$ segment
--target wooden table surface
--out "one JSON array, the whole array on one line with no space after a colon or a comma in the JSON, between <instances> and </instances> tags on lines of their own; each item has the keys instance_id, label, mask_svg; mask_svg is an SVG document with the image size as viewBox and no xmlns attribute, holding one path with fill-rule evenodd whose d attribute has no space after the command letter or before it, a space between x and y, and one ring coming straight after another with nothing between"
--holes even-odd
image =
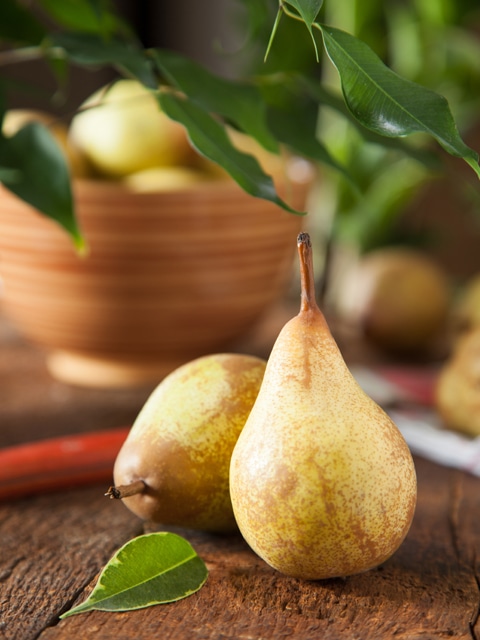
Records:
<instances>
[{"instance_id":1,"label":"wooden table surface","mask_svg":"<svg viewBox=\"0 0 480 640\"><path fill-rule=\"evenodd\" d=\"M292 579L275 572L251 552L239 535L223 537L181 530L207 564L210 574L206 585L196 594L179 602L126 613L91 612L60 621L58 615L86 597L106 562L121 545L144 531L144 525L120 503L104 498L105 482L0 503L0 640L23 640L110 639L217 640L229 638L248 640L295 638L300 640L349 638L358 640L384 638L419 640L480 638L480 530L478 519L480 504L480 479L416 457L419 493L415 518L407 539L394 556L379 568L355 577L314 582ZM52 380L46 371L42 352L26 344L0 317L0 447L71 433L86 432L131 424L150 390L106 391L75 388Z\"/></svg>"}]
</instances>

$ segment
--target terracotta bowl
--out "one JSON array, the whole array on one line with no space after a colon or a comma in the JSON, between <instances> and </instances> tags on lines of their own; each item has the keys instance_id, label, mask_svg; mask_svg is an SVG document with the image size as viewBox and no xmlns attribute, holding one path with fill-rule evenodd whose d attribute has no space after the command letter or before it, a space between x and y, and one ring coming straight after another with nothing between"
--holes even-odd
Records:
<instances>
[{"instance_id":1,"label":"terracotta bowl","mask_svg":"<svg viewBox=\"0 0 480 640\"><path fill-rule=\"evenodd\" d=\"M197 356L222 350L250 329L268 307L281 296L290 280L296 247L296 237L304 218L285 212L273 204L248 196L232 181L218 181L196 185L184 190L152 193L138 193L119 183L94 181L77 181L74 186L78 216L90 248L88 257L79 257L62 230L0 186L0 275L3 281L3 308L23 335L46 349L48 367L54 376L67 382L92 386L120 386L155 382L177 366ZM304 207L308 184L299 182L289 185L288 201L296 207Z\"/></svg>"}]
</instances>

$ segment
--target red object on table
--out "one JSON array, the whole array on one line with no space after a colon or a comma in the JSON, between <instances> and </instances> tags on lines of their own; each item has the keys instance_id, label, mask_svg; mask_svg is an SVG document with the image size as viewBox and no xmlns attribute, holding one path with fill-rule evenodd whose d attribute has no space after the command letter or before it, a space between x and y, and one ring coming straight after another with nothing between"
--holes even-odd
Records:
<instances>
[{"instance_id":1,"label":"red object on table","mask_svg":"<svg viewBox=\"0 0 480 640\"><path fill-rule=\"evenodd\" d=\"M435 389L439 371L435 368L425 368L390 366L380 366L376 372L389 382L394 384L405 393L410 400L415 401L422 405L433 406L435 399Z\"/></svg>"},{"instance_id":2,"label":"red object on table","mask_svg":"<svg viewBox=\"0 0 480 640\"><path fill-rule=\"evenodd\" d=\"M72 435L14 446L0 450L0 501L8 500L40 493L54 491L100 482L111 483L114 461L130 429L126 427L84 434ZM423 405L432 406L437 371L385 366L377 368L376 373L395 385L406 394L409 399Z\"/></svg>"},{"instance_id":3,"label":"red object on table","mask_svg":"<svg viewBox=\"0 0 480 640\"><path fill-rule=\"evenodd\" d=\"M14 446L0 450L0 500L7 500L45 492L55 491L98 482L112 482L113 466L117 455L129 431L129 427L108 430L84 434L72 435Z\"/></svg>"}]
</instances>

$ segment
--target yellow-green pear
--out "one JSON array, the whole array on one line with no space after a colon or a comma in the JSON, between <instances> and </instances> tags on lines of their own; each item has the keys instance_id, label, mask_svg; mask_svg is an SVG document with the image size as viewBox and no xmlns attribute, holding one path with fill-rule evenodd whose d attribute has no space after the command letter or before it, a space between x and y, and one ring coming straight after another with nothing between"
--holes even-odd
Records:
<instances>
[{"instance_id":1,"label":"yellow-green pear","mask_svg":"<svg viewBox=\"0 0 480 640\"><path fill-rule=\"evenodd\" d=\"M194 153L183 127L166 116L161 109L153 91L146 88L136 80L128 79L120 79L111 86L103 87L88 98L81 106L80 110L72 120L69 132L69 139L73 145L83 153L97 172L104 177L121 178L132 173L156 166L169 166L187 164Z\"/></svg>"},{"instance_id":2,"label":"yellow-green pear","mask_svg":"<svg viewBox=\"0 0 480 640\"><path fill-rule=\"evenodd\" d=\"M208 181L213 181L205 173L191 167L175 166L169 167L154 167L130 174L122 180L133 191L139 193L149 193L184 190Z\"/></svg>"},{"instance_id":3,"label":"yellow-green pear","mask_svg":"<svg viewBox=\"0 0 480 640\"><path fill-rule=\"evenodd\" d=\"M251 548L270 565L284 574L305 579L322 579L360 573L381 564L391 556L403 541L410 527L416 503L416 474L410 451L397 427L386 414L359 386L351 374L315 301L311 242L307 233L298 236L302 289L300 313L284 326L273 347L257 399L233 451L230 470L230 490L234 512L240 531Z\"/></svg>"},{"instance_id":4,"label":"yellow-green pear","mask_svg":"<svg viewBox=\"0 0 480 640\"><path fill-rule=\"evenodd\" d=\"M435 407L445 426L450 429L462 432L474 437L480 436L480 326L476 326L465 331L457 340L451 354L444 362L439 371L435 387L434 400Z\"/></svg>"},{"instance_id":5,"label":"yellow-green pear","mask_svg":"<svg viewBox=\"0 0 480 640\"><path fill-rule=\"evenodd\" d=\"M476 273L462 284L452 306L452 314L455 327L460 332L472 330L480 325L480 273Z\"/></svg>"},{"instance_id":6,"label":"yellow-green pear","mask_svg":"<svg viewBox=\"0 0 480 640\"><path fill-rule=\"evenodd\" d=\"M114 485L106 495L121 499L130 510L141 518L153 522L215 532L228 532L236 529L229 493L229 466L232 450L256 398L265 370L265 360L249 355L226 353L201 357L183 365L168 375L151 394L134 423L117 457L114 467Z\"/></svg>"},{"instance_id":7,"label":"yellow-green pear","mask_svg":"<svg viewBox=\"0 0 480 640\"><path fill-rule=\"evenodd\" d=\"M394 353L414 353L431 350L446 327L451 298L450 283L444 270L431 256L420 250L409 247L394 246L379 248L364 255L346 272L335 294L339 313L347 323L355 324L371 343Z\"/></svg>"}]
</instances>

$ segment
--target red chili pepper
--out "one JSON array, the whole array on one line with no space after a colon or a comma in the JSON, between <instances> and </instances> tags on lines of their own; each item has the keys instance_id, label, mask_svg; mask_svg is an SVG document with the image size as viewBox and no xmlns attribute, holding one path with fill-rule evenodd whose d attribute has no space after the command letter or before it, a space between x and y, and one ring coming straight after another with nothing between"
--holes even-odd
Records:
<instances>
[{"instance_id":1,"label":"red chili pepper","mask_svg":"<svg viewBox=\"0 0 480 640\"><path fill-rule=\"evenodd\" d=\"M119 451L129 432L129 428L120 428L97 432L66 436L0 449L0 501L99 482L111 482L114 462Z\"/></svg>"}]
</instances>

